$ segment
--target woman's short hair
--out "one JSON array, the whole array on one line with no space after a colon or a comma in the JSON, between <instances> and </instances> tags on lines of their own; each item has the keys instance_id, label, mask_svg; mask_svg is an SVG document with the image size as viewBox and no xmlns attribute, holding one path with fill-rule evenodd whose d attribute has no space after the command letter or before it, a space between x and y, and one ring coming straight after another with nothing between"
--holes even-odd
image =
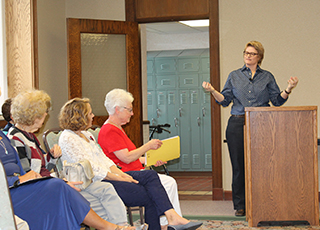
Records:
<instances>
[{"instance_id":1,"label":"woman's short hair","mask_svg":"<svg viewBox=\"0 0 320 230\"><path fill-rule=\"evenodd\" d=\"M51 99L49 95L45 92L41 90L29 90L19 94L12 99L11 110L11 114L14 121L16 123L28 126L33 125L35 121L35 119L40 118L51 108Z\"/></svg>"},{"instance_id":2,"label":"woman's short hair","mask_svg":"<svg viewBox=\"0 0 320 230\"><path fill-rule=\"evenodd\" d=\"M134 99L131 93L126 91L122 89L116 88L107 93L104 104L107 111L109 115L113 115L115 113L115 109L117 106L122 108L121 109L126 106L128 102L131 103L132 103Z\"/></svg>"},{"instance_id":3,"label":"woman's short hair","mask_svg":"<svg viewBox=\"0 0 320 230\"><path fill-rule=\"evenodd\" d=\"M259 62L258 60L258 65L261 65L262 61L264 57L264 48L262 44L260 42L256 41L251 41L247 43L244 49L244 51L250 46L256 49L258 53L258 55L260 58Z\"/></svg>"},{"instance_id":4,"label":"woman's short hair","mask_svg":"<svg viewBox=\"0 0 320 230\"><path fill-rule=\"evenodd\" d=\"M12 100L13 99L9 98L7 99L6 99L2 106L2 115L7 122L10 122L12 120L11 117L11 111L10 113Z\"/></svg>"},{"instance_id":5,"label":"woman's short hair","mask_svg":"<svg viewBox=\"0 0 320 230\"><path fill-rule=\"evenodd\" d=\"M89 106L90 100L87 98L75 98L70 100L61 108L59 116L59 124L62 129L69 129L73 131L83 130L87 127L88 123Z\"/></svg>"}]
</instances>

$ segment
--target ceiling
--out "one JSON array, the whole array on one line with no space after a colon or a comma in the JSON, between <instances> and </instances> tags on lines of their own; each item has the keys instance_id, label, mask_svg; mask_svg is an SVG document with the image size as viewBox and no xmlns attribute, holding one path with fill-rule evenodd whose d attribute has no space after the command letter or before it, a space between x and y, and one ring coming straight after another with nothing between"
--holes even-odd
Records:
<instances>
[{"instance_id":1,"label":"ceiling","mask_svg":"<svg viewBox=\"0 0 320 230\"><path fill-rule=\"evenodd\" d=\"M146 29L147 33L166 34L174 34L193 33L208 32L208 27L191 27L178 22L166 22L162 23L150 23L146 24Z\"/></svg>"}]
</instances>

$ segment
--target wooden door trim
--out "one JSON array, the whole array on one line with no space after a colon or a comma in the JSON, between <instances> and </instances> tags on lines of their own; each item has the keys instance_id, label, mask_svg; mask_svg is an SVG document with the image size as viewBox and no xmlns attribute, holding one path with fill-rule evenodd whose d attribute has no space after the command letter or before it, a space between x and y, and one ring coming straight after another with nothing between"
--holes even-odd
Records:
<instances>
[{"instance_id":1,"label":"wooden door trim","mask_svg":"<svg viewBox=\"0 0 320 230\"><path fill-rule=\"evenodd\" d=\"M126 0L126 20L130 21L134 21L142 23L162 22L173 21L199 19L209 19L210 21L209 31L210 43L210 80L217 90L220 90L220 69L219 46L219 0L187 0L189 1L181 0L154 0L153 2L172 4L183 1L184 3L189 2L194 2L206 7L199 8L195 13L192 9L185 9L186 14L180 14L168 15L166 9L162 8L163 16L160 11L151 17L147 15L138 15L140 5L136 2L142 3L143 2L149 3L147 2L151 0ZM222 157L221 118L221 110L220 106L214 100L211 96L211 105L212 143L212 182L213 190L212 200L220 200L224 199L222 183Z\"/></svg>"},{"instance_id":2,"label":"wooden door trim","mask_svg":"<svg viewBox=\"0 0 320 230\"><path fill-rule=\"evenodd\" d=\"M126 35L126 44L127 74L126 78L127 84L127 91L131 92L135 100L133 103L135 113L130 122L125 128L127 134L134 143L138 146L142 145L143 141L142 134L140 131L142 128L142 97L141 93L142 89L141 83L140 54L140 37L138 29L138 24L135 22L100 20L84 19L67 18L68 44L68 95L69 99L76 97L82 97L82 84L81 61L81 33L91 33L114 34L122 34ZM101 126L107 117L108 116L96 116L94 122L96 124Z\"/></svg>"}]
</instances>

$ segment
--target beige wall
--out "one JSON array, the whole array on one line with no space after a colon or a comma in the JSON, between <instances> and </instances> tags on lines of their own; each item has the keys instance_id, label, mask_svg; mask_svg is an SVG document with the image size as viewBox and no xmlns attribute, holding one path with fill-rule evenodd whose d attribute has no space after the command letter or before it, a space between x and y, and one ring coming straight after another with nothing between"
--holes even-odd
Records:
<instances>
[{"instance_id":1,"label":"beige wall","mask_svg":"<svg viewBox=\"0 0 320 230\"><path fill-rule=\"evenodd\" d=\"M290 76L297 76L300 80L296 89L294 89L285 106L291 106L320 105L320 96L318 74L316 70L320 61L320 44L318 36L320 25L320 15L319 13L320 1L316 0L284 0L280 1L276 0L244 0L240 1L234 0L221 0L219 4L220 11L219 15L220 19L220 57L221 79L221 86L222 88L230 71L242 66L243 62L242 57L242 53L245 43L251 40L258 40L264 45L265 51L265 58L262 64L262 68L269 70L273 73L282 91L287 85L287 81ZM223 187L228 190L231 190L231 172L229 158L226 144L223 144ZM222 137L225 137L225 130L231 107L222 109Z\"/></svg>"},{"instance_id":2,"label":"beige wall","mask_svg":"<svg viewBox=\"0 0 320 230\"><path fill-rule=\"evenodd\" d=\"M58 127L58 122L57 118L59 111L63 104L68 99L67 76L67 46L65 10L65 3L61 0L47 0L45 1L38 1L38 32L39 76L39 88L46 91L51 96L53 104L52 111L50 111L48 120L43 128L44 131L49 128Z\"/></svg>"},{"instance_id":3,"label":"beige wall","mask_svg":"<svg viewBox=\"0 0 320 230\"><path fill-rule=\"evenodd\" d=\"M39 0L37 5L38 9L38 23L39 57L39 88L46 91L52 97L53 105L53 109L49 115L50 117L44 126L43 130L59 126L57 117L60 109L64 103L68 100L68 90L67 55L67 41L66 18L86 18L112 20L125 20L125 4L124 0Z\"/></svg>"},{"instance_id":4,"label":"beige wall","mask_svg":"<svg viewBox=\"0 0 320 230\"><path fill-rule=\"evenodd\" d=\"M221 88L225 82L229 72L243 65L242 52L245 43L251 40L257 40L263 43L266 50L262 68L269 70L274 74L281 89L284 89L290 76L298 76L300 80L298 86L290 96L286 106L319 105L319 86L316 68L320 60L318 53L320 46L318 39L318 28L320 28L320 15L318 11L320 4L319 0L271 0L267 1L263 0L221 0L219 5L220 9L220 38ZM121 20L125 20L124 0L39 0L38 4L39 40L39 64L40 88L46 90L53 98L53 111L49 113L51 117L45 127L46 128L58 126L57 117L60 108L67 99L67 57L66 34L66 17L70 17ZM231 169L227 149L223 143L223 187L227 190L231 190ZM225 138L225 128L230 112L230 108L222 108L222 137Z\"/></svg>"}]
</instances>

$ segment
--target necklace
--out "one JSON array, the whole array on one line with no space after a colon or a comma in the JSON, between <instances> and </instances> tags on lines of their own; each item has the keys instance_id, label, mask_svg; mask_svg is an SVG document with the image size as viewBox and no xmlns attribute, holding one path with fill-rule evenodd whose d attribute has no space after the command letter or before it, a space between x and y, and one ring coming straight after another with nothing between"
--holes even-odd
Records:
<instances>
[{"instance_id":1,"label":"necklace","mask_svg":"<svg viewBox=\"0 0 320 230\"><path fill-rule=\"evenodd\" d=\"M125 134L125 133L121 126L118 125L114 123L109 120L107 120L106 123L108 123L118 128L119 129Z\"/></svg>"},{"instance_id":2,"label":"necklace","mask_svg":"<svg viewBox=\"0 0 320 230\"><path fill-rule=\"evenodd\" d=\"M0 137L1 139L0 140L0 144L3 148L5 150L5 154L8 155L8 152L6 148L5 143L1 140L4 138Z\"/></svg>"}]
</instances>

